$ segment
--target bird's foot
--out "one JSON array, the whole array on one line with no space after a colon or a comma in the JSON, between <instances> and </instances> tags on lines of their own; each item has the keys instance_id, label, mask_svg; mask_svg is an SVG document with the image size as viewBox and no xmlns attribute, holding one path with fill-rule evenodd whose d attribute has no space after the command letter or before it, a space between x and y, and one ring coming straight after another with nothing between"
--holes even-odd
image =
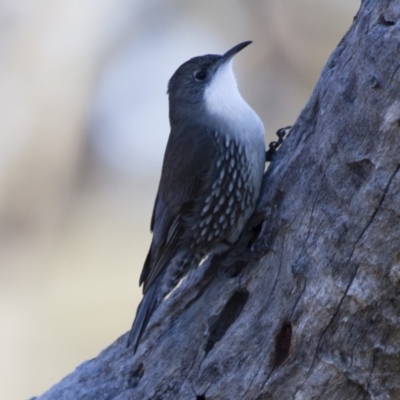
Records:
<instances>
[{"instance_id":1,"label":"bird's foot","mask_svg":"<svg viewBox=\"0 0 400 400\"><path fill-rule=\"evenodd\" d=\"M293 126L286 126L288 127L280 128L276 133L277 137L278 135L278 139L277 141L273 141L269 144L269 148L266 152L266 162L271 162L276 152L283 142L287 133L289 132L292 127Z\"/></svg>"}]
</instances>

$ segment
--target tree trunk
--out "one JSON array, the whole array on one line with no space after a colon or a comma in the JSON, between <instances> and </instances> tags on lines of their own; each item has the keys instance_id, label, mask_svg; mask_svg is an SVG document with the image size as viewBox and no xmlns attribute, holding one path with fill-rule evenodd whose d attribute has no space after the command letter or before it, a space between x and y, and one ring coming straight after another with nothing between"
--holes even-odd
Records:
<instances>
[{"instance_id":1,"label":"tree trunk","mask_svg":"<svg viewBox=\"0 0 400 400\"><path fill-rule=\"evenodd\" d=\"M400 399L400 34L400 0L364 0L351 28L330 58L308 103L267 171L257 213L235 249L225 256L207 262L185 280L162 304L154 315L136 355L126 345L125 334L94 359L85 363L38 399L141 399L297 399L351 400L356 399Z\"/></svg>"}]
</instances>

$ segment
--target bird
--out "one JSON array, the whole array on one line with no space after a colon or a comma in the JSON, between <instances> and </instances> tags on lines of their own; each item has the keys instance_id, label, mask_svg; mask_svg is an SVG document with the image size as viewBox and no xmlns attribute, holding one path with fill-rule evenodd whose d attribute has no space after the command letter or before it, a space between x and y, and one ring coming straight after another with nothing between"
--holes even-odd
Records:
<instances>
[{"instance_id":1,"label":"bird","mask_svg":"<svg viewBox=\"0 0 400 400\"><path fill-rule=\"evenodd\" d=\"M264 126L259 116L240 95L232 66L233 57L252 42L247 40L235 46L222 55L209 54L192 58L179 67L168 82L170 133L165 151L158 191L156 197L151 220L152 242L141 273L139 285L143 285L143 297L139 306L126 344L133 347L135 354L152 315L163 300L190 271L198 267L202 261L209 256L223 253L234 245L254 211L259 194L265 166L265 149Z\"/></svg>"}]
</instances>

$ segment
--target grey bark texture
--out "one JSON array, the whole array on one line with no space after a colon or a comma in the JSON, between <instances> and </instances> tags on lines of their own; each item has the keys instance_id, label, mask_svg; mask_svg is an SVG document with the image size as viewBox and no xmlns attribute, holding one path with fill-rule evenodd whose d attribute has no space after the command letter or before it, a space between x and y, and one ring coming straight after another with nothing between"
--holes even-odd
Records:
<instances>
[{"instance_id":1,"label":"grey bark texture","mask_svg":"<svg viewBox=\"0 0 400 400\"><path fill-rule=\"evenodd\" d=\"M191 400L232 399L327 399L331 400L400 399L400 4L400 0L364 0L352 26L330 58L308 103L265 175L258 211L236 247L226 256L207 262L192 274L162 304L153 317L136 355L126 345L125 335L100 353L98 357L83 364L37 400L64 399L187 399Z\"/></svg>"}]
</instances>

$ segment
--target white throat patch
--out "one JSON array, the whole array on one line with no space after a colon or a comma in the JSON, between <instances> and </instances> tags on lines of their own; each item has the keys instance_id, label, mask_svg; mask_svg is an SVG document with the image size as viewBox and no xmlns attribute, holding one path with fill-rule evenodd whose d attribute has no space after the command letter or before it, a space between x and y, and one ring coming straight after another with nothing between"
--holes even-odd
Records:
<instances>
[{"instance_id":1,"label":"white throat patch","mask_svg":"<svg viewBox=\"0 0 400 400\"><path fill-rule=\"evenodd\" d=\"M221 118L237 123L247 123L251 119L255 118L259 119L257 115L245 101L239 93L236 80L232 68L232 59L217 70L215 76L213 76L212 80L206 88L204 94L204 98L207 111Z\"/></svg>"}]
</instances>

